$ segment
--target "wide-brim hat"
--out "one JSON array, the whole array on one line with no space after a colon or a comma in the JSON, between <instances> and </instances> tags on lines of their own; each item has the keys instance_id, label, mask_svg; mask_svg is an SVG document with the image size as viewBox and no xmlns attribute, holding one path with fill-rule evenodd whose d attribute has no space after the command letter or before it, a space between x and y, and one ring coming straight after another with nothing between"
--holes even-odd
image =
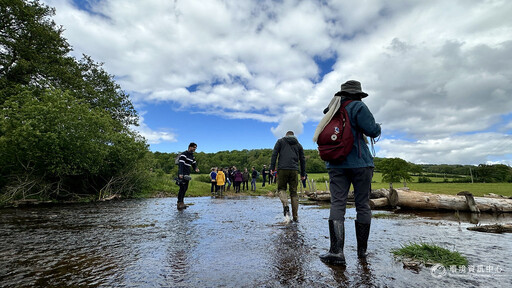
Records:
<instances>
[{"instance_id":1,"label":"wide-brim hat","mask_svg":"<svg viewBox=\"0 0 512 288\"><path fill-rule=\"evenodd\" d=\"M349 80L341 85L341 87L340 91L335 94L339 95L338 94L344 95L342 94L358 95L362 98L364 98L368 96L368 94L362 91L361 84L359 81L353 80Z\"/></svg>"}]
</instances>

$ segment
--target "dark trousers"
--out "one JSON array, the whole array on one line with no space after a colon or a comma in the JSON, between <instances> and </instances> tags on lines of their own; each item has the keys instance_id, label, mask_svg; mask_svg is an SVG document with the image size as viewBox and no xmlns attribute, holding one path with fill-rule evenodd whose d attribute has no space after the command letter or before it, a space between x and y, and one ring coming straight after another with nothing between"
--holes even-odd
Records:
<instances>
[{"instance_id":1,"label":"dark trousers","mask_svg":"<svg viewBox=\"0 0 512 288\"><path fill-rule=\"evenodd\" d=\"M248 181L249 180L246 180L242 182L242 189L245 190L245 189L249 190Z\"/></svg>"},{"instance_id":2,"label":"dark trousers","mask_svg":"<svg viewBox=\"0 0 512 288\"><path fill-rule=\"evenodd\" d=\"M216 183L217 182L211 182L211 193L216 192L216 185L217 187Z\"/></svg>"},{"instance_id":3,"label":"dark trousers","mask_svg":"<svg viewBox=\"0 0 512 288\"><path fill-rule=\"evenodd\" d=\"M182 182L179 186L178 201L176 202L184 202L184 198L185 194L188 189L189 183L189 181L182 180Z\"/></svg>"},{"instance_id":4,"label":"dark trousers","mask_svg":"<svg viewBox=\"0 0 512 288\"><path fill-rule=\"evenodd\" d=\"M369 224L371 221L371 209L369 205L369 198L371 190L371 182L373 175L373 167L366 167L362 168L351 168L329 169L331 200L331 204L329 220L345 220L345 216L348 193L351 185L352 184L354 188L354 193L356 209L357 214L356 218L359 223Z\"/></svg>"},{"instance_id":5,"label":"dark trousers","mask_svg":"<svg viewBox=\"0 0 512 288\"><path fill-rule=\"evenodd\" d=\"M265 175L261 176L263 177L262 187L264 187L266 182L266 176Z\"/></svg>"},{"instance_id":6,"label":"dark trousers","mask_svg":"<svg viewBox=\"0 0 512 288\"><path fill-rule=\"evenodd\" d=\"M289 190L290 194L290 197L297 197L298 177L298 171L296 170L288 170L280 169L282 170L278 170L277 179L277 186L278 184L277 190L280 191L284 191Z\"/></svg>"},{"instance_id":7,"label":"dark trousers","mask_svg":"<svg viewBox=\"0 0 512 288\"><path fill-rule=\"evenodd\" d=\"M239 193L240 191L241 183L243 182L239 181L234 181L234 186L233 184L236 193Z\"/></svg>"},{"instance_id":8,"label":"dark trousers","mask_svg":"<svg viewBox=\"0 0 512 288\"><path fill-rule=\"evenodd\" d=\"M225 185L217 185L216 188L216 192L220 192L222 195L223 190L224 192Z\"/></svg>"}]
</instances>

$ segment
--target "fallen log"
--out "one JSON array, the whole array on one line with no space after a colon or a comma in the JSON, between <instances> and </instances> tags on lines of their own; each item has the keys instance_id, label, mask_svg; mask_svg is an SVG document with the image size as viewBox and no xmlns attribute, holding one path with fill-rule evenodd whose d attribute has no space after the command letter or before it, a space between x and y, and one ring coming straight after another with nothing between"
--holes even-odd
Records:
<instances>
[{"instance_id":1,"label":"fallen log","mask_svg":"<svg viewBox=\"0 0 512 288\"><path fill-rule=\"evenodd\" d=\"M388 198L389 196L389 190L384 188L379 188L381 189L372 190L370 194L370 199L376 199L385 197Z\"/></svg>"},{"instance_id":2,"label":"fallen log","mask_svg":"<svg viewBox=\"0 0 512 288\"><path fill-rule=\"evenodd\" d=\"M484 225L472 227L468 227L467 229L473 231L483 232L492 233L512 233L512 224L495 224L491 225Z\"/></svg>"},{"instance_id":3,"label":"fallen log","mask_svg":"<svg viewBox=\"0 0 512 288\"><path fill-rule=\"evenodd\" d=\"M481 197L474 197L466 192L464 195L454 195L436 194L413 191L405 191L392 189L390 192L389 201L391 206L411 209L434 210L450 210L474 212L478 211L483 212L512 212L512 199L505 199ZM475 203L467 203L473 199Z\"/></svg>"},{"instance_id":4,"label":"fallen log","mask_svg":"<svg viewBox=\"0 0 512 288\"><path fill-rule=\"evenodd\" d=\"M330 201L330 191L318 191L314 192L310 191L306 191L305 193L309 200L316 201ZM389 197L389 190L382 188L374 190L373 189L370 193L370 199L374 199L385 198ZM347 196L347 200L352 202L355 200L354 195L354 191L350 190L352 191L349 191ZM379 200L382 201L384 200ZM385 205L388 206L390 205Z\"/></svg>"},{"instance_id":5,"label":"fallen log","mask_svg":"<svg viewBox=\"0 0 512 288\"><path fill-rule=\"evenodd\" d=\"M508 199L512 199L512 196L508 197L501 195L499 195L494 193L490 193L488 194L484 194L483 197L493 198Z\"/></svg>"},{"instance_id":6,"label":"fallen log","mask_svg":"<svg viewBox=\"0 0 512 288\"><path fill-rule=\"evenodd\" d=\"M383 197L382 198L372 199L369 200L370 208L372 209L389 207L391 206L388 199L389 198Z\"/></svg>"},{"instance_id":7,"label":"fallen log","mask_svg":"<svg viewBox=\"0 0 512 288\"><path fill-rule=\"evenodd\" d=\"M316 201L330 201L331 195L329 191L318 191L316 192L306 192L306 196L307 195L309 200Z\"/></svg>"}]
</instances>

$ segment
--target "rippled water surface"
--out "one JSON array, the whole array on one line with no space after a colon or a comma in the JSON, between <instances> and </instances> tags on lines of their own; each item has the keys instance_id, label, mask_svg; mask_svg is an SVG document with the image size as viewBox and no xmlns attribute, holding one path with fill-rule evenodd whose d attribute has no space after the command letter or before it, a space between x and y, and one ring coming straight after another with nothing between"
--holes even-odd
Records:
<instances>
[{"instance_id":1,"label":"rippled water surface","mask_svg":"<svg viewBox=\"0 0 512 288\"><path fill-rule=\"evenodd\" d=\"M345 254L347 261L347 268L331 267L320 262L318 255L326 252L329 246L327 218L330 210L314 205L299 205L299 223L285 223L278 198L258 197L220 198L202 197L185 199L191 205L187 210L176 211L176 198L132 200L99 203L4 209L0 213L0 287L66 287L73 286L108 287L512 287L512 234L490 234L466 230L476 221L483 223L512 222L511 215L482 215L478 219L452 213L426 213L404 214L392 219L373 219L368 247L370 253L367 264L357 261L354 228L355 208L347 209ZM465 271L450 269L431 272L431 268L407 269L389 251L411 241L432 243L451 250L456 250L469 259L470 264ZM374 214L392 212L374 211Z\"/></svg>"}]
</instances>

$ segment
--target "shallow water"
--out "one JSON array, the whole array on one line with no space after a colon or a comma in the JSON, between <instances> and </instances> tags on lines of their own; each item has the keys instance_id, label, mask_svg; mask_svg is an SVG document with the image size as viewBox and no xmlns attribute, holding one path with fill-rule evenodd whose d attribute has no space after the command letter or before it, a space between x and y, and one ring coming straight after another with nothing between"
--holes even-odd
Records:
<instances>
[{"instance_id":1,"label":"shallow water","mask_svg":"<svg viewBox=\"0 0 512 288\"><path fill-rule=\"evenodd\" d=\"M373 219L368 247L369 253L367 265L357 260L354 230L355 208L347 209L345 254L347 262L346 268L330 267L320 262L318 255L326 252L329 246L329 238L327 221L329 210L315 205L299 205L299 223L285 223L279 199L262 197L217 198L203 197L184 199L192 206L182 211L176 211L176 198L130 200L99 203L4 209L0 213L0 287L62 287L77 286L102 287L512 287L512 234L490 234L466 230L472 222L489 223L512 222L512 215L483 215L478 219L471 219L470 214L440 213L401 213L397 219ZM424 268L419 270L407 269L389 251L411 241L432 243L451 250L456 250L469 259L471 265L451 270ZM374 211L374 213L393 213L388 211Z\"/></svg>"}]
</instances>

